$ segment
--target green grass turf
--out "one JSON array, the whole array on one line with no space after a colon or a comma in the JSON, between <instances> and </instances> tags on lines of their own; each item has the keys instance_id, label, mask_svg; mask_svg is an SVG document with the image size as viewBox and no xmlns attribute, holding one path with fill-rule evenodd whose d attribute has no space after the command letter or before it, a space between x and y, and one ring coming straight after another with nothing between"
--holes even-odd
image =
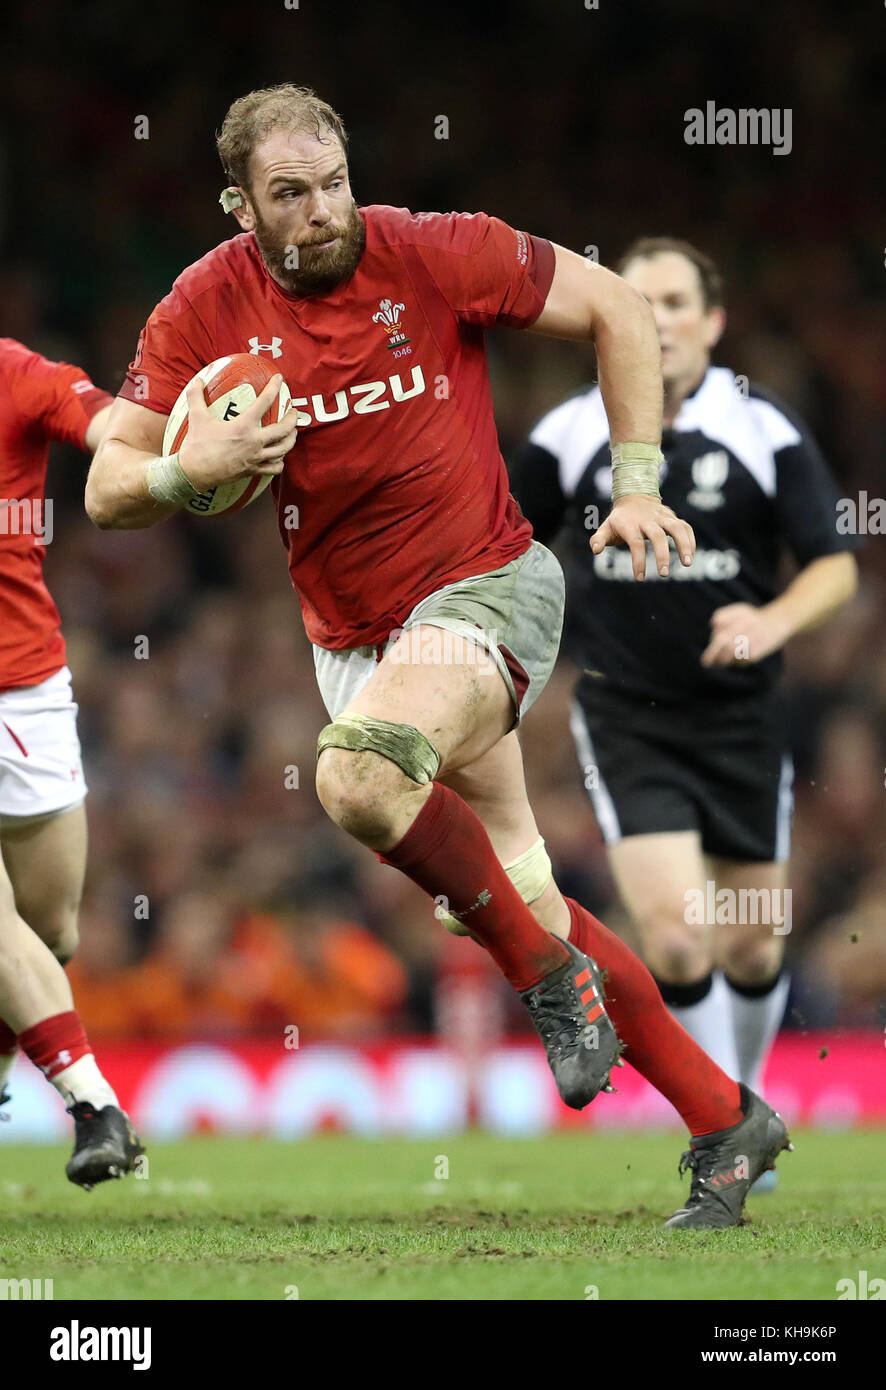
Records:
<instances>
[{"instance_id":1,"label":"green grass turf","mask_svg":"<svg viewBox=\"0 0 886 1390\"><path fill-rule=\"evenodd\" d=\"M867 1269L870 1279L886 1275L886 1131L797 1134L797 1152L782 1156L777 1193L749 1202L749 1225L727 1231L664 1234L661 1223L689 1189L676 1175L680 1136L575 1135L509 1140L477 1134L423 1141L328 1136L297 1143L210 1137L151 1147L148 1178L107 1183L87 1195L65 1181L63 1149L4 1145L0 1150L0 1277L53 1278L55 1299L284 1299L292 1285L303 1299L584 1299L591 1284L601 1300L668 1299L835 1299L835 1281ZM439 1155L449 1159L449 1179L434 1177Z\"/></svg>"}]
</instances>

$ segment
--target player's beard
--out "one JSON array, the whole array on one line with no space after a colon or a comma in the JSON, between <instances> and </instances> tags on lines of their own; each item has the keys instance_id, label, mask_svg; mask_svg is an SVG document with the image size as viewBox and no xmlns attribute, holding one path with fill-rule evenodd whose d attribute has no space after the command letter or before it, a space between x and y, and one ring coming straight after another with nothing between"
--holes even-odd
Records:
<instances>
[{"instance_id":1,"label":"player's beard","mask_svg":"<svg viewBox=\"0 0 886 1390\"><path fill-rule=\"evenodd\" d=\"M353 199L347 218L343 223L331 223L313 238L314 243L300 243L296 246L286 237L271 230L257 209L253 207L256 240L264 261L275 280L291 293L306 295L322 294L331 290L354 274L363 253L365 242L365 226ZM337 236L338 240L333 247L318 248L316 244ZM297 258L292 254L296 248L298 253Z\"/></svg>"}]
</instances>

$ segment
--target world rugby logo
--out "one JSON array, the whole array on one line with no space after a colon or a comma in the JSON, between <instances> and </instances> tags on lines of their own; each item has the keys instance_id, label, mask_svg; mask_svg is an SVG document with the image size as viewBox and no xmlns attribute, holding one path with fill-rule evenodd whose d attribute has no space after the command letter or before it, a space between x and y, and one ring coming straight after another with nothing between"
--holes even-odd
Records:
<instances>
[{"instance_id":1,"label":"world rugby logo","mask_svg":"<svg viewBox=\"0 0 886 1390\"><path fill-rule=\"evenodd\" d=\"M721 490L727 479L729 470L729 456L724 450L710 452L693 460L691 472L694 486L687 496L688 502L700 510L709 511L717 509L724 504L725 499Z\"/></svg>"}]
</instances>

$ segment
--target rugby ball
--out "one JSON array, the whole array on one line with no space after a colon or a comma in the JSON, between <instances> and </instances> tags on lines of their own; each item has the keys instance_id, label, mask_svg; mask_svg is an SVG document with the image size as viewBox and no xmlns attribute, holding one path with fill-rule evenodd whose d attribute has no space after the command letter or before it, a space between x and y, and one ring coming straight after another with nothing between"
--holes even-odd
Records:
<instances>
[{"instance_id":1,"label":"rugby ball","mask_svg":"<svg viewBox=\"0 0 886 1390\"><path fill-rule=\"evenodd\" d=\"M221 420L228 420L243 413L257 398L268 383L278 372L269 362L255 355L243 353L219 358L200 370L193 379L202 381L204 398L212 415ZM246 506L264 491L272 480L272 474L243 478L220 484L190 499L182 509L197 516L215 516L236 511ZM162 446L163 456L177 453L186 437L188 428L188 409L185 386L168 417ZM277 397L263 417L262 424L267 425L279 421L289 406L291 392L283 381Z\"/></svg>"}]
</instances>

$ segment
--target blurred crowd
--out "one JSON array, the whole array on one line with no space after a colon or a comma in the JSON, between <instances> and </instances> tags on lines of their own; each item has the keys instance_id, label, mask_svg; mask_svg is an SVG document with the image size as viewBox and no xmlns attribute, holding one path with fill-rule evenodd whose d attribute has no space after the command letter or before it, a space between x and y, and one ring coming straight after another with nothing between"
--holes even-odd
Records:
<instances>
[{"instance_id":1,"label":"blurred crowd","mask_svg":"<svg viewBox=\"0 0 886 1390\"><path fill-rule=\"evenodd\" d=\"M282 79L309 83L341 110L352 136L352 171L358 199L420 208L484 210L610 263L637 233L687 235L722 263L731 323L716 360L772 388L812 424L847 497L885 493L886 408L882 229L886 222L877 140L886 88L875 80L881 14L789 0L763 10L683 0L666 7L512 3L505 21L461 2L447 7L445 25L387 0L313 15L283 7L247 32L241 7L215 7L212 29L160 0L134 41L124 6L13 5L4 21L8 58L0 107L0 333L89 368L98 384L117 390L144 320L180 269L231 232L215 202L222 183L211 137L232 97ZM312 790L316 734L326 721L268 496L230 520L176 520L149 532L97 533L82 513L83 458L55 450L48 489L57 509L46 572L64 618L88 778L91 843L80 952L70 971L86 1026L95 1036L227 1034L296 1025L308 1036L366 1037L439 1028L448 1036L523 1023L477 947L446 935L425 897L328 823ZM886 540L871 534L861 555L862 589L834 623L792 644L786 680L797 769L789 1027L886 1025ZM628 937L568 734L566 711L573 675L563 664L523 730L530 793L561 884ZM591 356L579 348L502 330L489 338L499 432L506 457L541 413L594 375ZM714 96L720 105L792 107L794 148L786 158L759 149L686 147L682 112ZM449 140L433 138L438 114L449 115ZM149 139L134 139L134 120L148 115Z\"/></svg>"}]
</instances>

